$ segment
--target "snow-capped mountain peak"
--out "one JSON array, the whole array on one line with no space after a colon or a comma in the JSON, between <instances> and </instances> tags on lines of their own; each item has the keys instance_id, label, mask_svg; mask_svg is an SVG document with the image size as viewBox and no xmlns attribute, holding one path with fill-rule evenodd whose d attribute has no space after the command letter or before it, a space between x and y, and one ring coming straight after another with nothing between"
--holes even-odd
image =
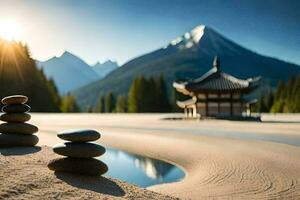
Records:
<instances>
[{"instance_id":1,"label":"snow-capped mountain peak","mask_svg":"<svg viewBox=\"0 0 300 200\"><path fill-rule=\"evenodd\" d=\"M205 29L205 25L200 25L198 26L197 26L193 29L191 31L187 32L181 36L176 38L177 39L172 40L169 45L174 46L176 46L180 48L181 49L190 48L194 46L196 44L198 44L204 34Z\"/></svg>"},{"instance_id":2,"label":"snow-capped mountain peak","mask_svg":"<svg viewBox=\"0 0 300 200\"><path fill-rule=\"evenodd\" d=\"M205 27L204 25L200 25L196 27L191 31L191 37L194 42L197 43L199 42L204 33Z\"/></svg>"}]
</instances>

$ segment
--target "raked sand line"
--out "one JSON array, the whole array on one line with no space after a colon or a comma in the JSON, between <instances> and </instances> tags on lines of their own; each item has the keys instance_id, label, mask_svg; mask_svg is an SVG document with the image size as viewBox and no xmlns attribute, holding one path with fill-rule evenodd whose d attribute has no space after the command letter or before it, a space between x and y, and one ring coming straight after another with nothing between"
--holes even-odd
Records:
<instances>
[{"instance_id":1,"label":"raked sand line","mask_svg":"<svg viewBox=\"0 0 300 200\"><path fill-rule=\"evenodd\" d=\"M180 166L186 171L187 175L182 181L175 183L158 185L149 188L151 190L184 198L198 199L200 197L204 199L214 198L227 199L247 199L251 198L258 199L263 199L286 198L296 199L300 198L300 148L287 145L255 141L243 141L232 139L223 139L201 136L188 136L182 137L178 136L174 138L152 135L124 133L122 135L118 134L110 134L104 137L104 142L110 146L126 150L135 153L141 153L155 158L159 158L176 164Z\"/></svg>"},{"instance_id":2,"label":"raked sand line","mask_svg":"<svg viewBox=\"0 0 300 200\"><path fill-rule=\"evenodd\" d=\"M115 179L98 176L83 176L74 174L62 173L50 171L47 167L50 158L51 159L58 158L49 147L42 146L41 147L0 148L0 199L7 200L11 199L15 200L34 199L32 200L41 199L45 200L52 199L74 200L91 199L104 200L111 199L137 199L142 200L155 199L162 200L175 198L150 191Z\"/></svg>"},{"instance_id":3,"label":"raked sand line","mask_svg":"<svg viewBox=\"0 0 300 200\"><path fill-rule=\"evenodd\" d=\"M188 199L197 199L201 197L203 199L232 199L288 199L286 198L296 199L300 198L300 148L292 146L267 142L251 141L243 141L239 140L213 137L186 135L161 136L154 134L143 134L122 132L122 134L110 132L109 134L104 134L103 143L109 146L125 150L133 153L140 154L164 160L176 164L186 172L186 176L181 182L153 186L148 189L161 193Z\"/></svg>"},{"instance_id":4,"label":"raked sand line","mask_svg":"<svg viewBox=\"0 0 300 200\"><path fill-rule=\"evenodd\" d=\"M162 134L159 130L150 132L124 130L109 128L103 129L99 128L102 121L98 119L100 125L95 127L99 132L103 131L103 142L105 145L125 150L133 153L140 154L168 161L176 164L185 170L186 176L182 181L174 183L158 185L148 188L161 193L188 199L188 198L195 199L300 199L300 148L288 145L270 142L252 141L195 135L182 133L166 132ZM40 134L41 143L48 143L48 144L56 140L51 133ZM53 131L65 129L64 124L59 126L51 126L40 125L41 132L44 130ZM78 118L80 123L73 123L75 127L81 124L93 128L89 121L82 118ZM255 128L255 124L240 123L244 125L239 129L241 130L248 126ZM227 123L236 127L238 123L232 123ZM149 123L159 123L150 119ZM221 122L222 126L226 126L226 122ZM266 126L263 124L258 124L258 126ZM209 121L208 125L213 126ZM96 124L96 119L92 122ZM109 122L113 126L114 122Z\"/></svg>"}]
</instances>

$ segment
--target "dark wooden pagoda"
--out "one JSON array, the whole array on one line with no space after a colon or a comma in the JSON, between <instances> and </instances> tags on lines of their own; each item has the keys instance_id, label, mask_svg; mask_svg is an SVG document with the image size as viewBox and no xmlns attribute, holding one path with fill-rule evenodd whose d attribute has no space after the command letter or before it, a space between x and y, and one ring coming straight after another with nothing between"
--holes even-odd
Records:
<instances>
[{"instance_id":1,"label":"dark wooden pagoda","mask_svg":"<svg viewBox=\"0 0 300 200\"><path fill-rule=\"evenodd\" d=\"M192 81L184 82L174 82L173 87L179 92L192 97L185 101L177 101L177 105L183 109L187 117L229 117L240 116L251 116L250 109L251 104L255 103L256 99L247 100L243 97L252 92L259 84L260 77L245 79L239 79L223 72L220 69L220 64L218 58L215 57L212 69L202 76Z\"/></svg>"}]
</instances>

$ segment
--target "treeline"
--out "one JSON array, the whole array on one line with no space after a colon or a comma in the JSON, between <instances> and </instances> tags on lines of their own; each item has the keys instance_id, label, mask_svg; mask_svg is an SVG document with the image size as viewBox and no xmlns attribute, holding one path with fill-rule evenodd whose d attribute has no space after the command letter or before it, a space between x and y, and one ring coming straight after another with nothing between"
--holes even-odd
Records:
<instances>
[{"instance_id":1,"label":"treeline","mask_svg":"<svg viewBox=\"0 0 300 200\"><path fill-rule=\"evenodd\" d=\"M156 79L152 78L147 79L143 76L139 76L133 81L129 91L127 95L116 96L111 92L104 96L100 97L97 104L95 108L93 109L88 108L87 111L90 112L108 113L113 112L125 113L126 112L134 113L157 112L171 112L171 105L167 93L165 82L163 76Z\"/></svg>"},{"instance_id":2,"label":"treeline","mask_svg":"<svg viewBox=\"0 0 300 200\"><path fill-rule=\"evenodd\" d=\"M69 94L65 96L60 96L53 79L47 78L42 68L38 68L35 61L31 57L29 49L27 45L20 42L11 41L7 41L0 39L0 60L1 58L0 67L0 99L6 96L20 94L28 96L30 101L28 103L31 107L31 111L36 112L80 112L79 108L76 103L75 98Z\"/></svg>"},{"instance_id":3,"label":"treeline","mask_svg":"<svg viewBox=\"0 0 300 200\"><path fill-rule=\"evenodd\" d=\"M58 108L59 109L55 112L62 112L66 113L71 112L80 112L80 109L78 105L74 96L73 96L69 93L65 95L60 95L53 79L51 78L48 79L44 73L43 68L39 69L39 74L40 76L46 84L47 89L49 90L50 96L51 99Z\"/></svg>"},{"instance_id":4,"label":"treeline","mask_svg":"<svg viewBox=\"0 0 300 200\"><path fill-rule=\"evenodd\" d=\"M296 113L300 112L300 75L296 76L298 77L291 77L286 84L284 82L280 81L275 91L269 91L266 95L262 95L255 107L254 111L261 112L283 113Z\"/></svg>"},{"instance_id":5,"label":"treeline","mask_svg":"<svg viewBox=\"0 0 300 200\"><path fill-rule=\"evenodd\" d=\"M58 94L50 91L54 85L53 81L49 80L45 77L44 73L37 68L35 61L31 57L29 49L26 44L20 42L0 40L0 56L1 60L0 65L0 98L11 95L17 94L21 94L25 95L29 97L29 103L31 107L31 111L36 112L59 112L59 108L54 99L57 98Z\"/></svg>"}]
</instances>

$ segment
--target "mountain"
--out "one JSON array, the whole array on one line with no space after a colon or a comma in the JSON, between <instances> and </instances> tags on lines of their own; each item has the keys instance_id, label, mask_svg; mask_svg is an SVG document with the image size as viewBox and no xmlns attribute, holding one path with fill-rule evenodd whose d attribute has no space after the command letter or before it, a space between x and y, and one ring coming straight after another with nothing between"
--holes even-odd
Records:
<instances>
[{"instance_id":1,"label":"mountain","mask_svg":"<svg viewBox=\"0 0 300 200\"><path fill-rule=\"evenodd\" d=\"M109 60L103 63L97 62L93 67L92 65L93 70L97 73L100 78L103 78L104 77L112 71L116 69L118 66L119 65L115 62Z\"/></svg>"},{"instance_id":2,"label":"mountain","mask_svg":"<svg viewBox=\"0 0 300 200\"><path fill-rule=\"evenodd\" d=\"M38 66L43 68L44 72L48 78L53 78L58 90L62 95L94 81L100 79L97 73L93 70L91 66L90 66L78 57L67 51L66 51L59 57L54 57L44 62L36 61Z\"/></svg>"},{"instance_id":3,"label":"mountain","mask_svg":"<svg viewBox=\"0 0 300 200\"><path fill-rule=\"evenodd\" d=\"M245 78L257 76L262 76L265 83L275 86L279 80L286 80L291 76L300 73L300 66L269 57L260 55L241 46L226 38L211 28L203 25L201 25L173 40L167 46L136 58L126 63L109 74L104 79L97 81L78 89L73 93L81 105L95 105L99 96L108 93L110 90L116 94L127 94L129 88L131 83L135 77L142 75L147 77L152 76L164 75L169 92L172 91L172 81L177 80L193 79L202 75L212 67L212 63L214 56L218 56L221 63L221 70L239 78Z\"/></svg>"},{"instance_id":4,"label":"mountain","mask_svg":"<svg viewBox=\"0 0 300 200\"><path fill-rule=\"evenodd\" d=\"M36 112L59 112L59 108L55 100L56 94L53 90L53 85L46 79L44 75L36 66L35 62L30 56L29 52L28 47L20 43L16 42L8 42L0 39L0 55L1 59L0 66L1 73L0 74L0 98L11 95L20 94L28 96L29 100L28 104L31 106L31 111Z\"/></svg>"}]
</instances>

